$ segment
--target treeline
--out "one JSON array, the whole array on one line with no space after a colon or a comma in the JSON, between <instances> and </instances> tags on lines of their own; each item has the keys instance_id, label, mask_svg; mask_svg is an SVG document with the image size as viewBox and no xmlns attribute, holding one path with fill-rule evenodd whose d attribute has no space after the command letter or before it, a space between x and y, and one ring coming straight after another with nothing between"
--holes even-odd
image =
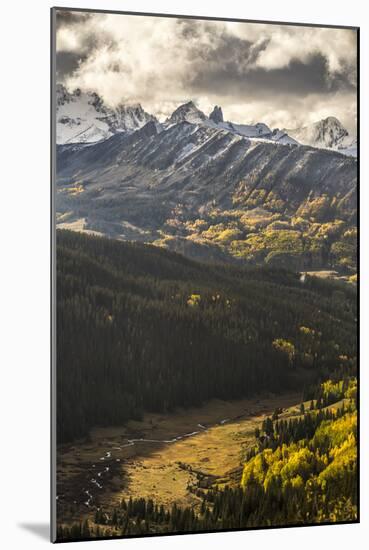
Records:
<instances>
[{"instance_id":1,"label":"treeline","mask_svg":"<svg viewBox=\"0 0 369 550\"><path fill-rule=\"evenodd\" d=\"M286 420L282 419L273 424L272 418L267 418L263 425L262 431L257 430L256 436L257 438L257 446L248 452L247 458L250 459L262 450L269 448L274 450L283 445L288 445L303 440L308 440L313 437L316 430L324 421L328 421L339 418L352 409L352 405L346 408L343 404L337 411L326 409L320 410L315 413L308 412L301 417Z\"/></svg>"},{"instance_id":2,"label":"treeline","mask_svg":"<svg viewBox=\"0 0 369 550\"><path fill-rule=\"evenodd\" d=\"M303 394L303 401L313 400L314 408L318 408L326 407L344 398L357 400L357 377L347 377L341 380L335 380L329 379L323 382L311 386L304 389Z\"/></svg>"},{"instance_id":3,"label":"treeline","mask_svg":"<svg viewBox=\"0 0 369 550\"><path fill-rule=\"evenodd\" d=\"M59 525L58 540L76 539L94 537L106 537L183 532L210 531L222 529L237 529L267 526L301 525L356 520L357 516L357 415L354 400L346 411L339 408L329 411L318 411L315 416L317 423L313 434L311 434L312 413L304 413L302 423L297 418L289 424L292 436L299 421L302 438L288 444L283 442L272 448L265 448L247 460L244 466L240 488L211 488L205 493L199 508L181 508L174 504L169 510L145 498L122 500L120 506L108 512L101 509L96 510L93 523L88 521L70 526ZM275 436L282 425L278 420L275 424Z\"/></svg>"},{"instance_id":4,"label":"treeline","mask_svg":"<svg viewBox=\"0 0 369 550\"><path fill-rule=\"evenodd\" d=\"M93 521L85 520L79 523L75 523L71 526L58 525L57 538L59 542L64 540L106 537L114 537L136 535L145 535L155 533L164 533L187 532L204 530L204 521L205 505L202 506L203 514L196 514L193 508L181 508L175 504L169 509L165 509L163 505L155 504L152 499L139 498L135 499L130 498L127 502L122 498L120 507L114 509L111 514L101 509L97 510Z\"/></svg>"},{"instance_id":5,"label":"treeline","mask_svg":"<svg viewBox=\"0 0 369 550\"><path fill-rule=\"evenodd\" d=\"M64 231L57 231L57 412L58 442L62 443L86 435L92 426L120 424L131 418L139 419L144 411L168 412L179 406L186 407L198 405L211 398L232 399L246 397L265 390L276 392L308 385L333 373L340 376L354 375L356 367L355 291L346 285L307 278L303 284L297 275L283 270L204 265L155 247L121 242Z\"/></svg>"},{"instance_id":6,"label":"treeline","mask_svg":"<svg viewBox=\"0 0 369 550\"><path fill-rule=\"evenodd\" d=\"M263 421L261 429L255 428L256 445L248 450L246 457L247 461L266 448L276 449L286 444L296 443L303 440L307 442L311 439L320 425L325 421L331 421L342 417L347 413L355 412L357 405L357 377L353 377L338 381L328 380L308 390L312 398L307 412L303 402L300 406L300 415L296 417L279 419L280 409L275 410L272 417L268 417ZM328 406L339 402L339 406L333 409Z\"/></svg>"}]
</instances>

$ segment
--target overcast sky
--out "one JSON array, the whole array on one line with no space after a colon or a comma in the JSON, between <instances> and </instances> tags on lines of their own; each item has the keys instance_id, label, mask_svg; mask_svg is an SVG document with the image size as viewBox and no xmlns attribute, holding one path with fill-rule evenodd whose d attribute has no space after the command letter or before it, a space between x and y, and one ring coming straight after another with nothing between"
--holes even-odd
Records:
<instances>
[{"instance_id":1,"label":"overcast sky","mask_svg":"<svg viewBox=\"0 0 369 550\"><path fill-rule=\"evenodd\" d=\"M144 109L162 119L169 115L178 105L191 99L208 115L216 104L222 107L225 120L242 123L264 122L272 127L293 128L313 122L327 116L336 116L351 131L355 131L356 121L356 31L350 30L195 20L107 14L59 11L57 15L57 80L72 90L77 87L95 90L109 105L114 106L118 103L141 103Z\"/></svg>"}]
</instances>

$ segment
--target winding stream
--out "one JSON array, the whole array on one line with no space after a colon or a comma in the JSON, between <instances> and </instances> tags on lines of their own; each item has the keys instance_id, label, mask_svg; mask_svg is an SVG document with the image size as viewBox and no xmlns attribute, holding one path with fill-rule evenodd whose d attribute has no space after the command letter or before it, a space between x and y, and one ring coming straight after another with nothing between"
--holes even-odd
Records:
<instances>
[{"instance_id":1,"label":"winding stream","mask_svg":"<svg viewBox=\"0 0 369 550\"><path fill-rule=\"evenodd\" d=\"M230 418L226 418L207 427L200 423L196 424L199 429L191 432L179 435L171 439L157 439L135 438L126 438L127 443L120 446L115 446L105 452L105 454L98 459L102 462L114 460L119 463L122 459L113 457L113 451L119 451L124 448L134 446L141 443L163 444L172 444L178 441L195 436L208 430L216 426L221 426L230 421ZM100 492L103 488L102 478L110 471L110 466L105 466L102 470L95 472L93 477L88 480L91 484L95 486ZM94 497L90 490L83 488L82 502L86 507L90 508ZM92 468L96 469L96 464L92 464ZM59 499L62 495L58 495L55 499Z\"/></svg>"}]
</instances>

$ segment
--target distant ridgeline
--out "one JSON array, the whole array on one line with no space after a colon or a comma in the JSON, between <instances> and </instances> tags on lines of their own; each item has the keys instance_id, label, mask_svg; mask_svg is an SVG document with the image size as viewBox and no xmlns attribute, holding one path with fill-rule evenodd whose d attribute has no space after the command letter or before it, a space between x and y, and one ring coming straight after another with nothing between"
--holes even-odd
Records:
<instances>
[{"instance_id":1,"label":"distant ridgeline","mask_svg":"<svg viewBox=\"0 0 369 550\"><path fill-rule=\"evenodd\" d=\"M169 412L176 407L198 406L210 398L233 399L250 396L263 391L281 392L290 389L303 389L332 376L344 378L356 374L356 291L351 285L308 277L303 281L296 275L283 269L202 264L169 251L149 245L123 242L66 231L57 231L57 338L58 443L66 442L86 435L92 426L117 425L133 418L139 419L144 411Z\"/></svg>"}]
</instances>

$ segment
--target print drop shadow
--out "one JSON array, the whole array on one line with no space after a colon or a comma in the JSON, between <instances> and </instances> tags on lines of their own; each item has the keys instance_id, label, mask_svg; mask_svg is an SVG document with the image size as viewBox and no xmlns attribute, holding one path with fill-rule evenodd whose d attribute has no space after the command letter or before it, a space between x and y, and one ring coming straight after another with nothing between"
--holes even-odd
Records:
<instances>
[{"instance_id":1,"label":"print drop shadow","mask_svg":"<svg viewBox=\"0 0 369 550\"><path fill-rule=\"evenodd\" d=\"M49 524L47 523L33 523L29 522L31 523L21 523L17 525L24 530L28 531L42 539L45 540L49 541L50 539L50 535Z\"/></svg>"}]
</instances>

